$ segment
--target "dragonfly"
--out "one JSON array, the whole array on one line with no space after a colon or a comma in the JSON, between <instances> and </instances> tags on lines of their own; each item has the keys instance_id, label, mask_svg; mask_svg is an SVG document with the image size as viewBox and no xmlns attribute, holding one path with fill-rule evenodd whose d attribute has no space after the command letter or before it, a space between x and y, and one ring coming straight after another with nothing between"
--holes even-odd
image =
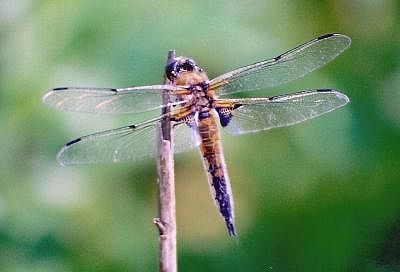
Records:
<instances>
[{"instance_id":1,"label":"dragonfly","mask_svg":"<svg viewBox=\"0 0 400 272\"><path fill-rule=\"evenodd\" d=\"M330 112L347 104L350 100L346 95L334 89L317 89L305 90L284 95L247 98L229 98L232 94L272 88L302 77L333 60L351 45L351 38L338 33L329 33L304 43L278 56L235 69L210 80L204 70L199 67L193 59L181 56L172 58L165 67L165 73L169 84L114 88L59 87L49 90L43 97L44 103L59 110L99 114L125 114L147 112L157 112L157 117L137 123L80 137L65 144L56 158L61 165L69 165L116 162L140 160L156 156L156 130L162 119L169 117L173 131L175 153L183 152L197 147L200 151L214 201L225 224L229 236L237 235L234 217L234 205L230 181L222 147L220 128L233 135L249 133L294 125ZM168 103L162 105L161 96L166 91L170 99ZM170 112L161 111L167 107L171 108Z\"/></svg>"}]
</instances>

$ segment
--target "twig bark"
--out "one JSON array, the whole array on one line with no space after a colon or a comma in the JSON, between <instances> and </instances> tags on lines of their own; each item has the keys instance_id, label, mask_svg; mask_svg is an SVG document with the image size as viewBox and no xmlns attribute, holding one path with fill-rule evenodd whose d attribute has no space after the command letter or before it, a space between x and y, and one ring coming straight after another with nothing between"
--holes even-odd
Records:
<instances>
[{"instance_id":1,"label":"twig bark","mask_svg":"<svg viewBox=\"0 0 400 272\"><path fill-rule=\"evenodd\" d=\"M174 166L173 155L173 146L170 119L168 116L170 109L169 107L164 107L162 113L165 117L162 120L158 128L158 139L157 160L158 182L159 204L159 218L155 218L154 221L159 231L159 271L164 272L177 272L176 237L176 223L175 200ZM162 101L163 105L167 105L170 101L169 95L167 91L164 91ZM168 54L167 64L175 56L175 51L171 50ZM168 84L169 82L168 78L164 74L164 83Z\"/></svg>"}]
</instances>

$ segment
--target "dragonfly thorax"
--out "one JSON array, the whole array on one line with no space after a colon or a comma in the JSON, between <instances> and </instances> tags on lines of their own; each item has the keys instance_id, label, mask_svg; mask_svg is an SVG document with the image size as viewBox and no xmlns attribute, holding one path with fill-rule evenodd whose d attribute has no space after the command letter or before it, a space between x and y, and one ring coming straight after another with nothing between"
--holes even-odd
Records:
<instances>
[{"instance_id":1,"label":"dragonfly thorax","mask_svg":"<svg viewBox=\"0 0 400 272\"><path fill-rule=\"evenodd\" d=\"M205 73L192 59L184 57L177 57L167 64L166 69L166 73L167 77L171 80L172 84L180 86L184 86L190 91L190 95L183 95L183 99L189 101L192 106L192 111L194 112L203 113L208 112L211 110L213 101L214 101L214 96L212 91L209 91L209 81L207 76ZM205 116L204 113L199 115Z\"/></svg>"},{"instance_id":2,"label":"dragonfly thorax","mask_svg":"<svg viewBox=\"0 0 400 272\"><path fill-rule=\"evenodd\" d=\"M200 83L202 81L208 81L207 75L205 74L203 69L198 66L195 61L189 58L180 56L173 59L166 66L165 71L166 75L169 80L177 85L191 85Z\"/></svg>"},{"instance_id":3,"label":"dragonfly thorax","mask_svg":"<svg viewBox=\"0 0 400 272\"><path fill-rule=\"evenodd\" d=\"M202 81L201 83L195 84L189 86L189 89L191 92L190 96L192 97L192 102L194 107L193 109L198 112L203 112L210 111L213 106L214 98L214 93L211 91L209 91L209 86L207 82L206 81Z\"/></svg>"}]
</instances>

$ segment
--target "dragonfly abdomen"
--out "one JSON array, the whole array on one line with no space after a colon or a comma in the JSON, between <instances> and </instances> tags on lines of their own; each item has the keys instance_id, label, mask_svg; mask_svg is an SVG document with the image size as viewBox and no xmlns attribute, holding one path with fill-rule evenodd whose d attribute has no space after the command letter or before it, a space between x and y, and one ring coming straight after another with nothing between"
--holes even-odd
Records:
<instances>
[{"instance_id":1,"label":"dragonfly abdomen","mask_svg":"<svg viewBox=\"0 0 400 272\"><path fill-rule=\"evenodd\" d=\"M236 234L234 223L233 201L230 183L222 150L222 146L216 116L211 110L208 117L204 118L199 118L198 126L201 142L200 147L204 162L205 170L206 168L211 191L216 204L219 209L221 215L224 219L230 236L235 236Z\"/></svg>"}]
</instances>

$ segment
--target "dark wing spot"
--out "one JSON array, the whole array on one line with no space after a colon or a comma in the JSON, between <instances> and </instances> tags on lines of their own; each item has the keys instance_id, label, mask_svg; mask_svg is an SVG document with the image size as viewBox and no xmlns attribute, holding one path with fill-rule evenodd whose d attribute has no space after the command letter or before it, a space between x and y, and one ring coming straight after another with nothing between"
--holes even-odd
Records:
<instances>
[{"instance_id":1,"label":"dark wing spot","mask_svg":"<svg viewBox=\"0 0 400 272\"><path fill-rule=\"evenodd\" d=\"M274 58L275 60L276 61L277 61L282 58L282 55L280 55Z\"/></svg>"},{"instance_id":2,"label":"dark wing spot","mask_svg":"<svg viewBox=\"0 0 400 272\"><path fill-rule=\"evenodd\" d=\"M118 92L118 90L114 88L111 88L110 91L114 92Z\"/></svg>"},{"instance_id":3,"label":"dark wing spot","mask_svg":"<svg viewBox=\"0 0 400 272\"><path fill-rule=\"evenodd\" d=\"M242 106L243 106L243 104L237 103L236 103L233 108L234 109L236 109Z\"/></svg>"},{"instance_id":4,"label":"dark wing spot","mask_svg":"<svg viewBox=\"0 0 400 272\"><path fill-rule=\"evenodd\" d=\"M315 91L320 92L330 92L333 90L331 89L318 89Z\"/></svg>"},{"instance_id":5,"label":"dark wing spot","mask_svg":"<svg viewBox=\"0 0 400 272\"><path fill-rule=\"evenodd\" d=\"M54 88L53 91L66 90L70 88L67 87L57 87L59 88Z\"/></svg>"},{"instance_id":6,"label":"dark wing spot","mask_svg":"<svg viewBox=\"0 0 400 272\"><path fill-rule=\"evenodd\" d=\"M128 127L134 129L137 128L137 126L133 124Z\"/></svg>"},{"instance_id":7,"label":"dark wing spot","mask_svg":"<svg viewBox=\"0 0 400 272\"><path fill-rule=\"evenodd\" d=\"M81 141L82 139L81 138L77 138L77 139L71 141L66 144L66 146L69 146L76 143Z\"/></svg>"},{"instance_id":8,"label":"dark wing spot","mask_svg":"<svg viewBox=\"0 0 400 272\"><path fill-rule=\"evenodd\" d=\"M330 33L322 35L317 38L318 40L322 40L326 38L328 38L335 35L334 33Z\"/></svg>"},{"instance_id":9,"label":"dark wing spot","mask_svg":"<svg viewBox=\"0 0 400 272\"><path fill-rule=\"evenodd\" d=\"M221 126L224 127L226 127L230 122L232 118L232 109L230 108L216 108L216 110L219 116ZM200 115L199 118L200 120Z\"/></svg>"}]
</instances>

